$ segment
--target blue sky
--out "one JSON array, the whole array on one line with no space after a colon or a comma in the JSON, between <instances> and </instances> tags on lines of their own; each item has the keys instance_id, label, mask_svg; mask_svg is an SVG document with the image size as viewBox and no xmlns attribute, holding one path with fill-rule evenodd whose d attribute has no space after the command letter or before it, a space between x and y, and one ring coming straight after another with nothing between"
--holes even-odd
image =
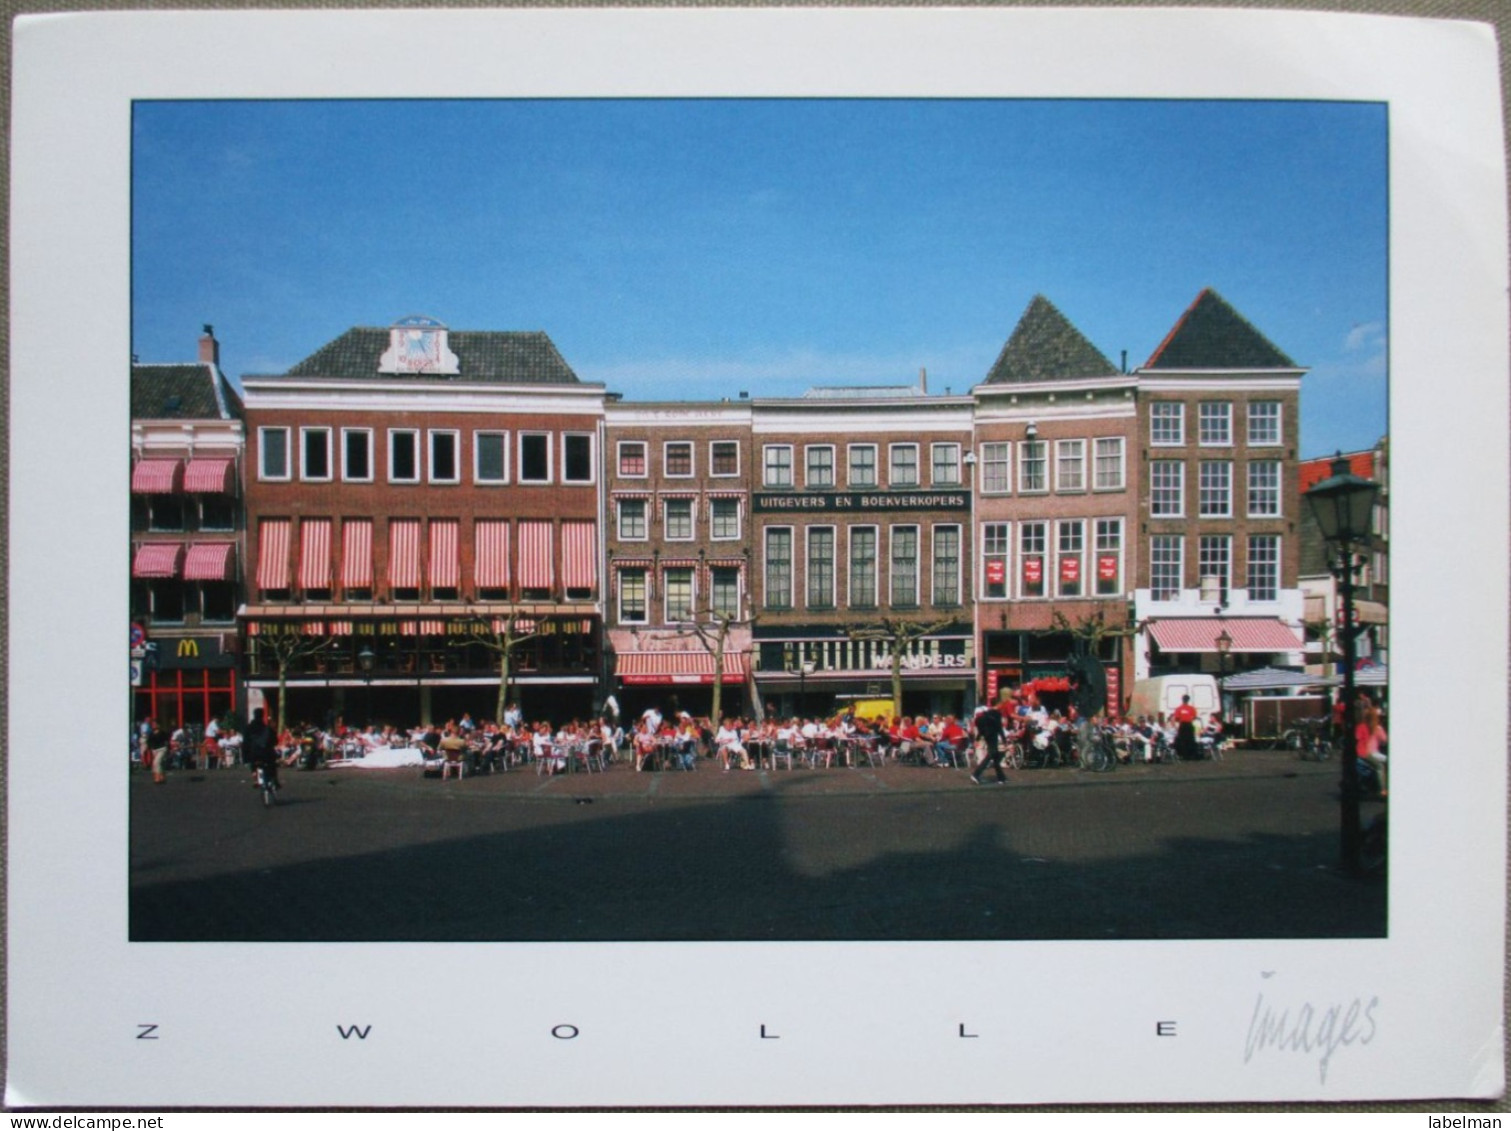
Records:
<instances>
[{"instance_id":1,"label":"blue sky","mask_svg":"<svg viewBox=\"0 0 1511 1131\"><path fill-rule=\"evenodd\" d=\"M1309 373L1303 384L1302 456L1368 447L1386 431L1387 190L1385 107L1376 104L1088 101L583 101L139 103L133 121L133 352L145 361L191 360L201 323L214 323L229 374L281 372L353 325L384 326L408 314L432 315L457 330L545 330L580 377L637 399L792 395L816 384L908 384L926 367L931 392L962 392L982 380L1033 295L1043 293L1112 361L1143 362L1202 288L1212 286Z\"/></svg>"}]
</instances>

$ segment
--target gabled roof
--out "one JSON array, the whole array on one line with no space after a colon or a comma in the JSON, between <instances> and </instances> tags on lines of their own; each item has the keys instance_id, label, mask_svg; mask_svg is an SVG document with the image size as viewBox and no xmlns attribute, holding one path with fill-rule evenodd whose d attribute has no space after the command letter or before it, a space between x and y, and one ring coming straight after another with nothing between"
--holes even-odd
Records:
<instances>
[{"instance_id":1,"label":"gabled roof","mask_svg":"<svg viewBox=\"0 0 1511 1131\"><path fill-rule=\"evenodd\" d=\"M241 400L236 391L213 366L204 363L158 364L133 363L131 371L131 418L139 420L174 419L239 419L243 416Z\"/></svg>"},{"instance_id":2,"label":"gabled roof","mask_svg":"<svg viewBox=\"0 0 1511 1131\"><path fill-rule=\"evenodd\" d=\"M987 376L986 383L1015 383L1112 376L1119 374L1117 368L1043 295L1035 295Z\"/></svg>"},{"instance_id":3,"label":"gabled roof","mask_svg":"<svg viewBox=\"0 0 1511 1131\"><path fill-rule=\"evenodd\" d=\"M1299 367L1255 328L1214 290L1207 288L1200 293L1146 363L1145 369L1184 370L1234 370L1295 369Z\"/></svg>"},{"instance_id":4,"label":"gabled roof","mask_svg":"<svg viewBox=\"0 0 1511 1131\"><path fill-rule=\"evenodd\" d=\"M457 356L459 373L454 376L431 374L405 374L404 380L447 381L451 380L533 384L576 384L580 381L544 332L448 331L447 346ZM286 376L330 378L378 379L380 357L390 348L391 330L385 327L353 327L289 369Z\"/></svg>"}]
</instances>

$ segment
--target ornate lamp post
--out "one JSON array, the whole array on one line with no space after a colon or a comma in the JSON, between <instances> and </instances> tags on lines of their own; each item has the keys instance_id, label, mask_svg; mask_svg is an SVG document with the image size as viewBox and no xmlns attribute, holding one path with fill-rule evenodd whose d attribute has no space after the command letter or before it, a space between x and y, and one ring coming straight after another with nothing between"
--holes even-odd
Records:
<instances>
[{"instance_id":1,"label":"ornate lamp post","mask_svg":"<svg viewBox=\"0 0 1511 1131\"><path fill-rule=\"evenodd\" d=\"M1225 692L1224 688L1227 671L1227 660L1234 641L1224 626L1216 639L1215 644L1218 654L1219 672L1218 678L1219 700L1219 713L1225 727L1227 721Z\"/></svg>"},{"instance_id":2,"label":"ornate lamp post","mask_svg":"<svg viewBox=\"0 0 1511 1131\"><path fill-rule=\"evenodd\" d=\"M1335 634L1341 646L1343 658L1344 732L1342 738L1341 814L1340 852L1343 869L1353 875L1361 873L1360 854L1361 832L1359 806L1359 781L1356 757L1355 668L1356 635L1354 603L1355 578L1365 559L1356 552L1367 544L1378 484L1350 473L1348 460L1339 453L1333 462L1330 477L1312 487L1305 496L1329 549L1331 570L1339 585L1341 608Z\"/></svg>"},{"instance_id":3,"label":"ornate lamp post","mask_svg":"<svg viewBox=\"0 0 1511 1131\"><path fill-rule=\"evenodd\" d=\"M357 653L356 659L363 676L365 688L365 703L366 723L369 727L373 724L372 709L371 679L376 660L376 656L369 645L364 644L363 648Z\"/></svg>"}]
</instances>

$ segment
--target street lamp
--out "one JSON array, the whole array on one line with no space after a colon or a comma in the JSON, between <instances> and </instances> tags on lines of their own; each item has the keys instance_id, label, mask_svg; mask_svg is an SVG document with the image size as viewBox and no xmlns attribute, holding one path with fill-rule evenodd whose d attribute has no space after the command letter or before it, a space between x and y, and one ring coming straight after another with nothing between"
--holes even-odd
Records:
<instances>
[{"instance_id":1,"label":"street lamp","mask_svg":"<svg viewBox=\"0 0 1511 1131\"><path fill-rule=\"evenodd\" d=\"M1356 757L1354 666L1356 643L1354 599L1354 579L1364 560L1355 553L1368 539L1378 484L1350 473L1348 460L1339 453L1332 463L1331 475L1304 493L1330 552L1336 553L1329 566L1340 587L1341 621L1335 633L1342 647L1344 670L1343 692L1344 700L1342 751L1340 852L1343 869L1355 876L1361 872L1360 851L1361 839L1359 781Z\"/></svg>"},{"instance_id":2,"label":"street lamp","mask_svg":"<svg viewBox=\"0 0 1511 1131\"><path fill-rule=\"evenodd\" d=\"M365 644L357 654L356 659L364 679L365 691L365 705L366 721L369 726L373 725L371 683L372 675L375 665L376 657L369 644Z\"/></svg>"},{"instance_id":3,"label":"street lamp","mask_svg":"<svg viewBox=\"0 0 1511 1131\"><path fill-rule=\"evenodd\" d=\"M1226 725L1226 703L1224 689L1227 670L1227 660L1233 644L1233 639L1224 626L1215 641L1218 656L1219 670L1218 682L1219 694L1219 710L1222 721Z\"/></svg>"}]
</instances>

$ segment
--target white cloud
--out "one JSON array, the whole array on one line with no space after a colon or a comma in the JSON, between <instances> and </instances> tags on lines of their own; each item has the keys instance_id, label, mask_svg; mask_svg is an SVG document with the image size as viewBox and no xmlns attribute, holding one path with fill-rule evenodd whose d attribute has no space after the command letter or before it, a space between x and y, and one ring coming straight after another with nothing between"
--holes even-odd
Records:
<instances>
[{"instance_id":1,"label":"white cloud","mask_svg":"<svg viewBox=\"0 0 1511 1131\"><path fill-rule=\"evenodd\" d=\"M1344 347L1346 352L1353 353L1367 350L1383 352L1385 344L1385 327L1383 322L1356 323L1345 336Z\"/></svg>"}]
</instances>

